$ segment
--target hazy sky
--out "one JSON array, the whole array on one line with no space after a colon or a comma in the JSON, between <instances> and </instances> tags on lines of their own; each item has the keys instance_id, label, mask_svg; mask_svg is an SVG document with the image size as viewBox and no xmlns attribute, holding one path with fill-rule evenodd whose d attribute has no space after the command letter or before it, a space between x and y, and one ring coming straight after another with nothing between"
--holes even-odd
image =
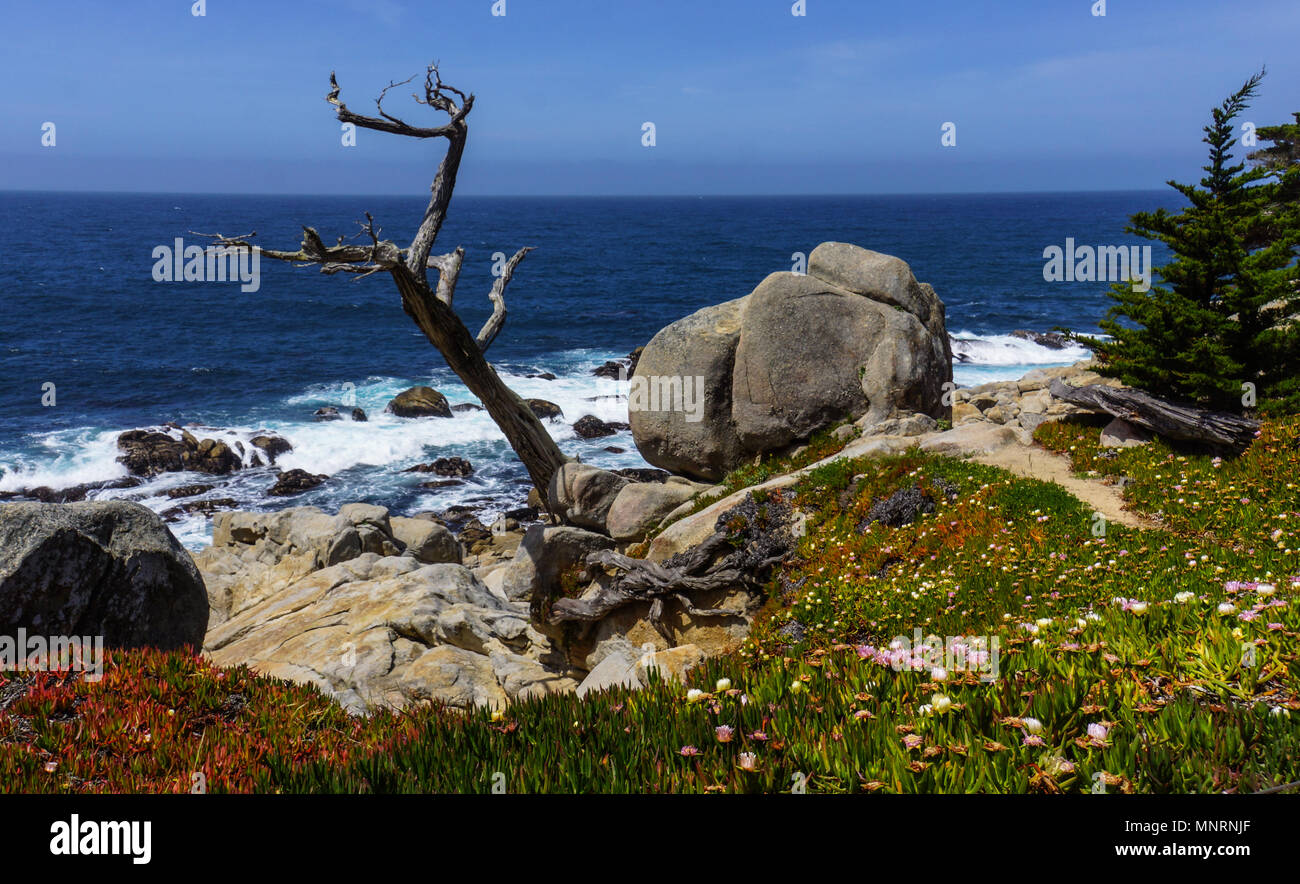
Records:
<instances>
[{"instance_id":1,"label":"hazy sky","mask_svg":"<svg viewBox=\"0 0 1300 884\"><path fill-rule=\"evenodd\" d=\"M1210 109L1263 64L1270 69L1261 97L1244 118L1260 125L1285 120L1300 104L1300 1L1108 0L1105 18L1092 15L1093 0L806 0L806 16L795 17L789 0L505 0L506 16L493 16L494 0L206 0L206 16L192 16L192 0L8 2L1 34L0 189L425 194L443 144L360 131L356 147L342 147L339 124L323 99L335 68L350 108L369 114L380 88L439 59L445 81L477 95L458 192L482 194L642 194L954 192L1159 188L1168 177L1195 178L1205 155L1199 139ZM393 91L385 107L416 124L434 125L436 116L410 102L410 88ZM940 146L943 123L956 123L957 147ZM41 146L43 122L56 123L56 146ZM642 147L642 123L655 123L657 146Z\"/></svg>"}]
</instances>

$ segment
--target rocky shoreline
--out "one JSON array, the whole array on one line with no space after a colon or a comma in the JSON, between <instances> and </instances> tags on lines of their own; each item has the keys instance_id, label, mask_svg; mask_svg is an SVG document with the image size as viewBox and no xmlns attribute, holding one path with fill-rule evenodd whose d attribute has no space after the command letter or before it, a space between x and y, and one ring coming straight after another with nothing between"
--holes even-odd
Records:
<instances>
[{"instance_id":1,"label":"rocky shoreline","mask_svg":"<svg viewBox=\"0 0 1300 884\"><path fill-rule=\"evenodd\" d=\"M549 692L589 691L606 685L643 683L647 666L658 665L671 675L738 648L762 600L742 590L713 592L698 603L731 615L695 617L677 605L669 611L667 635L651 622L647 604L633 605L597 623L563 628L537 618L537 600L599 591L601 579L585 586L568 585L588 554L602 550L624 551L653 534L645 555L649 561L666 562L710 536L719 518L755 491L780 491L823 462L911 448L960 457L983 456L1004 447L1030 445L1031 427L1081 410L1050 398L1045 386L1058 376L1074 384L1102 382L1085 363L1027 374L1022 380L955 390L954 426L947 430L927 414L895 415L880 421L866 417L838 429L846 448L822 462L722 497L723 488L669 476L646 482L576 463L561 469L552 496L568 525L526 524L505 518L490 527L472 521L449 527L436 517L394 518L382 507L350 503L333 516L311 507L269 513L223 513L216 515L213 546L194 557L208 589L213 614L203 648L220 665L248 664L265 673L315 684L354 711L434 700L454 706L492 705ZM720 498L696 513L697 500Z\"/></svg>"},{"instance_id":2,"label":"rocky shoreline","mask_svg":"<svg viewBox=\"0 0 1300 884\"><path fill-rule=\"evenodd\" d=\"M313 684L355 713L432 701L455 707L494 706L535 695L643 683L651 666L674 678L702 661L737 651L761 605L760 572L790 548L797 516L785 507L772 525L760 519L752 494L779 492L824 463L912 448L957 457L982 457L1011 446L1028 446L1036 426L1080 410L1051 396L1047 386L1058 377L1075 384L1103 382L1084 364L1031 372L1018 380L955 388L943 303L900 259L841 243L824 243L811 253L806 274L772 273L747 296L699 311L663 329L643 348L593 371L602 378L633 372L626 425L583 415L572 426L580 440L598 440L629 428L639 451L656 469L604 469L575 460L561 464L546 488L485 524L481 510L461 505L404 517L368 503L344 503L334 514L309 505L259 512L235 511L232 499L213 497L221 479L247 470L267 470L270 497L293 498L331 477L276 465L294 446L273 432L230 441L212 428L171 424L121 433L118 459L132 475L120 487L171 472L211 477L166 492L178 505L160 516L128 501L63 503L7 565L0 561L0 620L22 619L11 599L50 590L25 576L32 562L52 562L69 537L106 563L64 614L82 623L105 605L159 605L157 580L131 581L131 550L102 542L100 526L119 518L142 548L170 550L158 572L196 574L173 589L191 602L198 591L207 599L206 627L181 631L219 666L247 665L265 674ZM828 430L843 450L745 489L714 483L755 458L804 456L810 436ZM470 408L429 387L414 387L395 396L385 410L403 420L442 422ZM190 558L169 533L163 520L186 511L212 513L213 543ZM425 488L446 487L474 475L475 466L462 457L443 457L405 469ZM527 405L544 421L568 420L554 402L528 398ZM632 400L655 390L677 396L674 407L637 407ZM315 421L343 421L347 406L318 408ZM4 509L0 521L27 524L39 513ZM735 547L735 521L747 523L746 545ZM688 396L686 378L701 387Z\"/></svg>"}]
</instances>

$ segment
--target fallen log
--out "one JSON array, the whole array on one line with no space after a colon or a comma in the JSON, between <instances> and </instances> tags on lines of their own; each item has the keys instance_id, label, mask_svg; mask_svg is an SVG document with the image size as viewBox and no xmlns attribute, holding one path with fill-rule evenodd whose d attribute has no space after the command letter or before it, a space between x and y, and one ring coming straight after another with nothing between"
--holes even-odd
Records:
<instances>
[{"instance_id":1,"label":"fallen log","mask_svg":"<svg viewBox=\"0 0 1300 884\"><path fill-rule=\"evenodd\" d=\"M1175 404L1136 389L1112 387L1096 384L1074 387L1057 378L1052 381L1049 390L1053 397L1074 405L1101 412L1145 428L1167 439L1201 443L1238 454L1250 445L1260 427L1259 421L1226 412L1217 412L1193 406Z\"/></svg>"}]
</instances>

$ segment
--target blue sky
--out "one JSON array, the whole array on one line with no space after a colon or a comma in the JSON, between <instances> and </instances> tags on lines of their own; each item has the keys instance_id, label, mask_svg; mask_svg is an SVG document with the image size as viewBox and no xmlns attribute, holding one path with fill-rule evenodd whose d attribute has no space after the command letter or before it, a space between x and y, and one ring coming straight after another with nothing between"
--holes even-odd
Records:
<instances>
[{"instance_id":1,"label":"blue sky","mask_svg":"<svg viewBox=\"0 0 1300 884\"><path fill-rule=\"evenodd\" d=\"M1105 18L1092 16L1093 0L806 0L806 17L791 15L791 0L506 0L506 16L492 16L493 0L207 0L205 17L191 15L192 0L8 3L0 39L0 72L7 87L0 101L0 189L41 189L295 193L425 193L442 145L361 131L355 148L341 146L339 125L323 98L335 68L350 108L369 113L380 88L439 59L445 80L478 96L458 192L465 194L637 194L962 192L1160 188L1169 177L1195 178L1205 157L1199 139L1210 108L1265 63L1271 72L1246 119L1267 125L1300 108L1300 2L1261 0L1246 5L1215 0L1108 0ZM409 90L395 90L386 106L417 124L433 116L408 101ZM957 147L941 147L941 125L957 124ZM41 125L55 122L57 146L41 147ZM655 122L657 146L641 146L641 125Z\"/></svg>"}]
</instances>

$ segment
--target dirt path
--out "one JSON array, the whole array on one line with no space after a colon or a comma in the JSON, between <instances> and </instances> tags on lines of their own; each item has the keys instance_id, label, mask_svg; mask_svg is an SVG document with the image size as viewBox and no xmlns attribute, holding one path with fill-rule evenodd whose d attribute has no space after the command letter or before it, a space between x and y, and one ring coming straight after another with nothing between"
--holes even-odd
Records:
<instances>
[{"instance_id":1,"label":"dirt path","mask_svg":"<svg viewBox=\"0 0 1300 884\"><path fill-rule=\"evenodd\" d=\"M992 453L971 458L977 462L1001 468L1020 476L1057 484L1111 521L1131 527L1150 529L1159 527L1159 523L1144 515L1125 509L1121 492L1117 486L1075 476L1068 458L1049 452L1041 447L1011 444Z\"/></svg>"}]
</instances>

